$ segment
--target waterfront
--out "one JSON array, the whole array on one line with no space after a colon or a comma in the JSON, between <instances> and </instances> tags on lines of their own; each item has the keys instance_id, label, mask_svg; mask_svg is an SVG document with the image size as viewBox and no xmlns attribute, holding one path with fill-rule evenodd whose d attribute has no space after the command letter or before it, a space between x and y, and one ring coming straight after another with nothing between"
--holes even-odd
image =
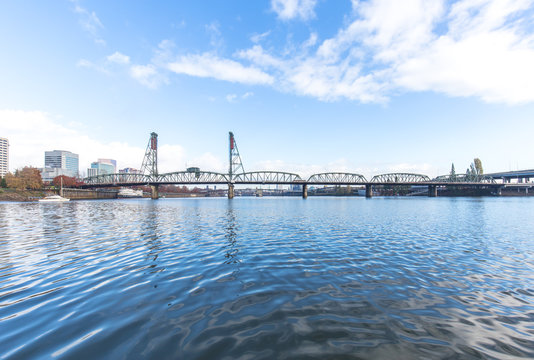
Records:
<instances>
[{"instance_id":1,"label":"waterfront","mask_svg":"<svg viewBox=\"0 0 534 360\"><path fill-rule=\"evenodd\" d=\"M254 358L344 357L365 358L495 358L534 357L534 205L530 198L358 198L283 198L189 199L82 201L62 204L0 203L0 358Z\"/></svg>"}]
</instances>

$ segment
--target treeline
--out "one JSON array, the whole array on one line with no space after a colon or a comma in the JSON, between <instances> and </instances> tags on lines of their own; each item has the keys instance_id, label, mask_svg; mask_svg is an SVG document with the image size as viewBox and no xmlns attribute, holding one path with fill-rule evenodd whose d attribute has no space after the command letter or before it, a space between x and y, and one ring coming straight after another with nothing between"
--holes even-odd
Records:
<instances>
[{"instance_id":1,"label":"treeline","mask_svg":"<svg viewBox=\"0 0 534 360\"><path fill-rule=\"evenodd\" d=\"M24 168L16 170L14 174L8 172L0 181L0 187L5 188L9 188L19 190L35 190L42 189L45 185L42 179L40 171L36 168L32 167L24 167ZM75 178L66 176L56 176L50 184L60 188L61 184L65 187L73 187L82 183Z\"/></svg>"}]
</instances>

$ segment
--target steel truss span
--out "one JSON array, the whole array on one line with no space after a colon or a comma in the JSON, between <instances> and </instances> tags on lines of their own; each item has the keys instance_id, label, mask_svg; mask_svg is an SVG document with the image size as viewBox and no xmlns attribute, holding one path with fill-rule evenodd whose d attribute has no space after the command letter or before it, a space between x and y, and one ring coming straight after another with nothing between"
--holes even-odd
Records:
<instances>
[{"instance_id":1,"label":"steel truss span","mask_svg":"<svg viewBox=\"0 0 534 360\"><path fill-rule=\"evenodd\" d=\"M175 183L192 184L210 184L214 183L217 184L228 183L229 181L227 175L220 173L205 171L192 172L186 171L179 171L181 172L176 172L161 174L158 175L157 179L157 183L162 184L171 184Z\"/></svg>"},{"instance_id":2,"label":"steel truss span","mask_svg":"<svg viewBox=\"0 0 534 360\"><path fill-rule=\"evenodd\" d=\"M254 172L247 172L233 175L232 182L237 183L253 183L260 184L264 183L275 184L288 184L299 183L304 182L298 174L282 172L272 171L256 171Z\"/></svg>"},{"instance_id":3,"label":"steel truss span","mask_svg":"<svg viewBox=\"0 0 534 360\"><path fill-rule=\"evenodd\" d=\"M442 175L435 178L431 181L440 182L445 182L449 183L453 182L464 183L483 183L494 184L497 182L493 178L488 176L482 175L475 175L457 174L453 176L449 175Z\"/></svg>"},{"instance_id":4,"label":"steel truss span","mask_svg":"<svg viewBox=\"0 0 534 360\"><path fill-rule=\"evenodd\" d=\"M416 183L421 182L421 183L430 181L429 177L425 175L408 173L391 173L387 174L383 174L374 176L371 180L371 183Z\"/></svg>"},{"instance_id":5,"label":"steel truss span","mask_svg":"<svg viewBox=\"0 0 534 360\"><path fill-rule=\"evenodd\" d=\"M119 184L145 184L153 181L151 175L124 173L118 174L106 174L88 177L84 179L85 185L96 185Z\"/></svg>"},{"instance_id":6,"label":"steel truss span","mask_svg":"<svg viewBox=\"0 0 534 360\"><path fill-rule=\"evenodd\" d=\"M330 173L324 173L316 174L312 175L308 178L307 183L318 184L362 184L367 183L366 179L363 175L352 173L348 173L332 172Z\"/></svg>"}]
</instances>

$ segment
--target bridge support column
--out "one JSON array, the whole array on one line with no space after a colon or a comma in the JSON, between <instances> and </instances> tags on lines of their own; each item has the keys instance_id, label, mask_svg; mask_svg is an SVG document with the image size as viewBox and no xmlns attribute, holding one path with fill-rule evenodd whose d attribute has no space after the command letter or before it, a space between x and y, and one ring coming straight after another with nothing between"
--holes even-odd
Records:
<instances>
[{"instance_id":1,"label":"bridge support column","mask_svg":"<svg viewBox=\"0 0 534 360\"><path fill-rule=\"evenodd\" d=\"M437 186L435 185L429 185L428 188L428 196L431 197L437 197L438 195L437 190Z\"/></svg>"},{"instance_id":2,"label":"bridge support column","mask_svg":"<svg viewBox=\"0 0 534 360\"><path fill-rule=\"evenodd\" d=\"M307 199L308 195L307 188L307 184L303 184L302 187L302 197L303 199Z\"/></svg>"},{"instance_id":3,"label":"bridge support column","mask_svg":"<svg viewBox=\"0 0 534 360\"><path fill-rule=\"evenodd\" d=\"M495 194L497 196L502 196L502 187L498 187L497 189L496 187L496 191Z\"/></svg>"},{"instance_id":4,"label":"bridge support column","mask_svg":"<svg viewBox=\"0 0 534 360\"><path fill-rule=\"evenodd\" d=\"M159 186L157 185L150 185L151 191L151 198L152 200L156 200L159 199Z\"/></svg>"},{"instance_id":5,"label":"bridge support column","mask_svg":"<svg viewBox=\"0 0 534 360\"><path fill-rule=\"evenodd\" d=\"M366 198L372 198L373 194L372 191L373 193L372 189L372 185L368 184L369 185L365 185L365 194Z\"/></svg>"},{"instance_id":6,"label":"bridge support column","mask_svg":"<svg viewBox=\"0 0 534 360\"><path fill-rule=\"evenodd\" d=\"M233 199L234 197L234 185L230 183L228 185L228 199Z\"/></svg>"}]
</instances>

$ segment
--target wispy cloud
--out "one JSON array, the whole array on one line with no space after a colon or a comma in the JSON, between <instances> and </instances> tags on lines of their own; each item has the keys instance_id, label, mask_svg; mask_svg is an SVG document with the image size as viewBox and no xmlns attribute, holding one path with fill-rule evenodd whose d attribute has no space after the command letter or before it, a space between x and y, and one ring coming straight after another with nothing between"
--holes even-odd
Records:
<instances>
[{"instance_id":1,"label":"wispy cloud","mask_svg":"<svg viewBox=\"0 0 534 360\"><path fill-rule=\"evenodd\" d=\"M77 63L76 66L82 68L87 68L92 69L105 74L108 75L110 74L110 71L104 66L96 64L88 60L84 59L80 59Z\"/></svg>"},{"instance_id":2,"label":"wispy cloud","mask_svg":"<svg viewBox=\"0 0 534 360\"><path fill-rule=\"evenodd\" d=\"M227 94L226 96L226 100L231 103L235 102L238 96L235 94Z\"/></svg>"},{"instance_id":3,"label":"wispy cloud","mask_svg":"<svg viewBox=\"0 0 534 360\"><path fill-rule=\"evenodd\" d=\"M121 53L117 51L112 54L106 57L109 62L120 64L123 65L131 63L130 62L130 57Z\"/></svg>"},{"instance_id":4,"label":"wispy cloud","mask_svg":"<svg viewBox=\"0 0 534 360\"><path fill-rule=\"evenodd\" d=\"M163 83L167 83L168 81L164 75L159 73L155 65L151 64L146 65L132 65L130 68L130 74L134 79L138 81L142 84L150 88L155 89Z\"/></svg>"},{"instance_id":5,"label":"wispy cloud","mask_svg":"<svg viewBox=\"0 0 534 360\"><path fill-rule=\"evenodd\" d=\"M247 67L236 61L228 59L220 58L213 54L209 53L205 53L201 55L187 55L179 57L177 60L168 64L168 69L175 73L198 77L211 78L232 82L246 84L271 84L275 81L273 77L255 67Z\"/></svg>"},{"instance_id":6,"label":"wispy cloud","mask_svg":"<svg viewBox=\"0 0 534 360\"><path fill-rule=\"evenodd\" d=\"M102 45L106 44L105 40L100 37L99 33L104 27L104 26L94 11L90 11L80 5L78 0L70 0L74 6L74 11L79 17L79 22L82 27L93 39L97 44Z\"/></svg>"},{"instance_id":7,"label":"wispy cloud","mask_svg":"<svg viewBox=\"0 0 534 360\"><path fill-rule=\"evenodd\" d=\"M271 6L273 11L276 12L279 18L284 20L288 20L298 18L305 20L315 17L314 9L318 0L271 0Z\"/></svg>"},{"instance_id":8,"label":"wispy cloud","mask_svg":"<svg viewBox=\"0 0 534 360\"><path fill-rule=\"evenodd\" d=\"M258 43L269 36L271 32L270 30L260 34L253 34L250 38L253 43Z\"/></svg>"}]
</instances>

